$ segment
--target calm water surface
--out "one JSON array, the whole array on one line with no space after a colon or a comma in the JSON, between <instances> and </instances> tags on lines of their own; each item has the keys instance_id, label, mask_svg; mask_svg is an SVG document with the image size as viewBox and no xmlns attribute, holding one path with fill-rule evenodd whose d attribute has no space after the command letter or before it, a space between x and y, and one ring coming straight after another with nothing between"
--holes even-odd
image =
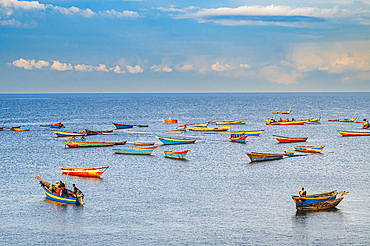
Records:
<instances>
[{"instance_id":1,"label":"calm water surface","mask_svg":"<svg viewBox=\"0 0 370 246\"><path fill-rule=\"evenodd\" d=\"M33 245L37 244L56 245L286 245L370 245L370 223L369 198L366 191L370 190L369 179L370 137L341 137L337 130L360 130L363 124L327 122L332 118L349 118L356 115L360 121L370 117L370 93L256 93L252 94L126 94L0 95L1 119L7 127L20 125L31 130L26 132L0 131L0 186L1 244ZM170 131L180 124L240 119L250 118L245 125L233 126L233 130L269 129L257 137L249 137L246 144L229 143L229 134L212 134L193 132L185 132L184 137L198 138L197 143L189 145L160 146L151 156L134 156L113 154L112 147L101 148L67 149L59 138L38 125L61 122L66 126L65 131L77 131L85 128L103 130L114 128L112 122L131 124L148 124L149 128L134 128L130 130L118 130L118 135L88 136L90 141L139 141L160 143L154 136L182 137L182 132ZM85 206L63 205L46 200L44 192L34 178L35 173L50 182L65 181L66 177L61 174L59 167L93 167L103 165L110 166L100 179L68 177L66 186L71 187L73 183L85 193ZM272 135L295 136L309 136L308 141L303 145L326 145L322 153L267 162L251 164L244 152L260 152L281 153L285 150L292 151L295 144L278 144ZM329 211L297 213L291 195L296 194L303 186L310 194L331 190L350 191L337 208ZM292 103L292 114L283 116L296 118L321 117L320 124L308 124L301 126L266 126L263 120L275 116L271 112L287 110ZM177 151L190 149L186 162L165 158L163 151L170 150ZM179 124L164 124L164 118L176 118Z\"/></svg>"}]
</instances>

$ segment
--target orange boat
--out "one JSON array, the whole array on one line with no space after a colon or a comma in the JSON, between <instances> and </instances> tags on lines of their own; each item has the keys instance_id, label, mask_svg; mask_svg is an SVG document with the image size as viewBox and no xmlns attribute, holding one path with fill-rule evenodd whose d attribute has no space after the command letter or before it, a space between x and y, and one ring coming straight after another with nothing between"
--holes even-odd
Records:
<instances>
[{"instance_id":1,"label":"orange boat","mask_svg":"<svg viewBox=\"0 0 370 246\"><path fill-rule=\"evenodd\" d=\"M175 119L168 118L170 119L165 119L165 123L177 123L177 120Z\"/></svg>"},{"instance_id":2,"label":"orange boat","mask_svg":"<svg viewBox=\"0 0 370 246\"><path fill-rule=\"evenodd\" d=\"M265 118L266 124L267 125L303 125L309 121L310 120L296 120L292 121L294 120L288 121L287 120L281 121L277 121L268 119L266 120Z\"/></svg>"},{"instance_id":3,"label":"orange boat","mask_svg":"<svg viewBox=\"0 0 370 246\"><path fill-rule=\"evenodd\" d=\"M148 146L156 144L154 143L156 142L144 142L146 143L142 142L134 142L135 145L140 146Z\"/></svg>"},{"instance_id":4,"label":"orange boat","mask_svg":"<svg viewBox=\"0 0 370 246\"><path fill-rule=\"evenodd\" d=\"M91 177L100 177L106 170L110 166L106 166L104 167L83 168L60 168L63 174L74 176Z\"/></svg>"}]
</instances>

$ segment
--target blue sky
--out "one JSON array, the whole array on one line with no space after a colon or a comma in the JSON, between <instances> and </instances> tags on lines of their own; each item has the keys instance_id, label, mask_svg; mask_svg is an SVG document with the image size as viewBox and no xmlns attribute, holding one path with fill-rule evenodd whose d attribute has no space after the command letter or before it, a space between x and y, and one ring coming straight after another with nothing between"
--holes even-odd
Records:
<instances>
[{"instance_id":1,"label":"blue sky","mask_svg":"<svg viewBox=\"0 0 370 246\"><path fill-rule=\"evenodd\" d=\"M149 1L74 1L70 0L48 1L32 1L0 0L0 93L14 93L127 92L247 92L370 91L370 1L321 0L305 1L282 0L278 1L220 1L216 0L188 1L155 0Z\"/></svg>"}]
</instances>

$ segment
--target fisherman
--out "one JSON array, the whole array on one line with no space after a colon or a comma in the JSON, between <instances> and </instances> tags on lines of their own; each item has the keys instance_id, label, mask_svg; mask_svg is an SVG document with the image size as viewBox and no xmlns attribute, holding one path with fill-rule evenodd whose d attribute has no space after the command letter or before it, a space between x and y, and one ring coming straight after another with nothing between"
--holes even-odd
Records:
<instances>
[{"instance_id":1,"label":"fisherman","mask_svg":"<svg viewBox=\"0 0 370 246\"><path fill-rule=\"evenodd\" d=\"M365 118L363 121L363 129L369 128L369 123Z\"/></svg>"},{"instance_id":2,"label":"fisherman","mask_svg":"<svg viewBox=\"0 0 370 246\"><path fill-rule=\"evenodd\" d=\"M74 185L76 184L71 185L73 186L73 191L72 195L73 197L77 197L77 194L82 194L82 192Z\"/></svg>"},{"instance_id":3,"label":"fisherman","mask_svg":"<svg viewBox=\"0 0 370 246\"><path fill-rule=\"evenodd\" d=\"M302 197L306 197L306 190L305 192L303 187L299 193L300 199Z\"/></svg>"}]
</instances>

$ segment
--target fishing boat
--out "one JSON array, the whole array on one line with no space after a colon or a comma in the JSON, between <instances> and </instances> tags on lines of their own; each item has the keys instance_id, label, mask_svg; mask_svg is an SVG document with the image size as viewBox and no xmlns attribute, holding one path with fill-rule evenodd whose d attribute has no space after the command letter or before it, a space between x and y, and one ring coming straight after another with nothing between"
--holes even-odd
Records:
<instances>
[{"instance_id":1,"label":"fishing boat","mask_svg":"<svg viewBox=\"0 0 370 246\"><path fill-rule=\"evenodd\" d=\"M370 136L370 131L343 131L337 130L343 137L356 136Z\"/></svg>"},{"instance_id":2,"label":"fishing boat","mask_svg":"<svg viewBox=\"0 0 370 246\"><path fill-rule=\"evenodd\" d=\"M309 122L315 123L319 123L319 120L322 118L320 117L316 118L312 117L309 119Z\"/></svg>"},{"instance_id":3,"label":"fishing boat","mask_svg":"<svg viewBox=\"0 0 370 246\"><path fill-rule=\"evenodd\" d=\"M286 156L290 156L288 157L294 156L295 152L291 151L284 150L284 155Z\"/></svg>"},{"instance_id":4,"label":"fishing boat","mask_svg":"<svg viewBox=\"0 0 370 246\"><path fill-rule=\"evenodd\" d=\"M60 122L58 123L52 124L40 125L40 127L44 127L57 128L65 128L65 126Z\"/></svg>"},{"instance_id":5,"label":"fishing boat","mask_svg":"<svg viewBox=\"0 0 370 246\"><path fill-rule=\"evenodd\" d=\"M123 129L134 128L132 127L136 125L126 124L114 123L112 122L116 128L117 129Z\"/></svg>"},{"instance_id":6,"label":"fishing boat","mask_svg":"<svg viewBox=\"0 0 370 246\"><path fill-rule=\"evenodd\" d=\"M300 142L304 142L309 138L307 137L288 137L273 135L279 143L287 143Z\"/></svg>"},{"instance_id":7,"label":"fishing boat","mask_svg":"<svg viewBox=\"0 0 370 246\"><path fill-rule=\"evenodd\" d=\"M165 123L177 123L177 120L176 119L168 118L170 119L165 119Z\"/></svg>"},{"instance_id":8,"label":"fishing boat","mask_svg":"<svg viewBox=\"0 0 370 246\"><path fill-rule=\"evenodd\" d=\"M24 129L19 127L21 126L17 127L12 127L8 130L13 131L28 131L31 129Z\"/></svg>"},{"instance_id":9,"label":"fishing boat","mask_svg":"<svg viewBox=\"0 0 370 246\"><path fill-rule=\"evenodd\" d=\"M267 125L303 125L309 121L310 120L295 120L285 121L287 120L277 121L268 119L266 120L265 118L266 124Z\"/></svg>"},{"instance_id":10,"label":"fishing boat","mask_svg":"<svg viewBox=\"0 0 370 246\"><path fill-rule=\"evenodd\" d=\"M177 130L181 131L185 131L187 129L187 125L185 125L187 124L176 127Z\"/></svg>"},{"instance_id":11,"label":"fishing boat","mask_svg":"<svg viewBox=\"0 0 370 246\"><path fill-rule=\"evenodd\" d=\"M358 118L356 117L351 117L353 118L343 119L330 119L327 121L331 121L334 122L332 121L337 122L353 122Z\"/></svg>"},{"instance_id":12,"label":"fishing boat","mask_svg":"<svg viewBox=\"0 0 370 246\"><path fill-rule=\"evenodd\" d=\"M71 137L67 137L68 140L75 141L84 141L87 139L83 136L82 136L79 138L75 138L75 136Z\"/></svg>"},{"instance_id":13,"label":"fishing boat","mask_svg":"<svg viewBox=\"0 0 370 246\"><path fill-rule=\"evenodd\" d=\"M157 136L155 137L165 145L176 144L190 144L195 143L197 139L178 139L176 138L162 137Z\"/></svg>"},{"instance_id":14,"label":"fishing boat","mask_svg":"<svg viewBox=\"0 0 370 246\"><path fill-rule=\"evenodd\" d=\"M240 120L225 121L221 121L213 122L217 125L229 125L241 123L246 120L248 119L242 119Z\"/></svg>"},{"instance_id":15,"label":"fishing boat","mask_svg":"<svg viewBox=\"0 0 370 246\"><path fill-rule=\"evenodd\" d=\"M231 134L230 138L229 138L231 142L245 143L246 141L246 137L247 139L248 135L246 135L242 133L243 134Z\"/></svg>"},{"instance_id":16,"label":"fishing boat","mask_svg":"<svg viewBox=\"0 0 370 246\"><path fill-rule=\"evenodd\" d=\"M122 145L126 143L126 141L120 142L92 142L73 140L62 140L62 142L66 144L69 148L73 148L88 147L105 147L117 145Z\"/></svg>"},{"instance_id":17,"label":"fishing boat","mask_svg":"<svg viewBox=\"0 0 370 246\"><path fill-rule=\"evenodd\" d=\"M151 147L136 148L120 149L111 149L117 154L126 154L143 155L149 155L160 146L153 146Z\"/></svg>"},{"instance_id":18,"label":"fishing boat","mask_svg":"<svg viewBox=\"0 0 370 246\"><path fill-rule=\"evenodd\" d=\"M135 145L140 146L148 146L153 145L156 143L154 142L134 142Z\"/></svg>"},{"instance_id":19,"label":"fishing boat","mask_svg":"<svg viewBox=\"0 0 370 246\"><path fill-rule=\"evenodd\" d=\"M210 121L203 123L196 123L190 124L188 125L193 125L197 127L207 127L212 121L211 119Z\"/></svg>"},{"instance_id":20,"label":"fishing boat","mask_svg":"<svg viewBox=\"0 0 370 246\"><path fill-rule=\"evenodd\" d=\"M296 209L299 210L322 210L326 209L333 208L339 204L343 199L344 194L345 195L349 193L347 192L339 192L335 191L325 192L316 194L312 194L305 196L293 195L292 198L296 204ZM339 199L336 195L340 195Z\"/></svg>"},{"instance_id":21,"label":"fishing boat","mask_svg":"<svg viewBox=\"0 0 370 246\"><path fill-rule=\"evenodd\" d=\"M284 154L279 154L263 153L249 152L251 153L246 152L246 155L250 158L251 162L266 161L282 159L284 156Z\"/></svg>"},{"instance_id":22,"label":"fishing boat","mask_svg":"<svg viewBox=\"0 0 370 246\"><path fill-rule=\"evenodd\" d=\"M185 159L186 155L188 154L189 150L185 150L183 151L176 152L170 151L164 151L165 157L169 158L178 159Z\"/></svg>"},{"instance_id":23,"label":"fishing boat","mask_svg":"<svg viewBox=\"0 0 370 246\"><path fill-rule=\"evenodd\" d=\"M294 147L295 151L305 152L314 153L320 153L323 149L326 146L296 146Z\"/></svg>"},{"instance_id":24,"label":"fishing boat","mask_svg":"<svg viewBox=\"0 0 370 246\"><path fill-rule=\"evenodd\" d=\"M81 191L78 191L75 195L72 191L68 190L67 191L67 196L61 196L57 194L57 193L53 191L55 187L55 186L50 183L47 182L38 176L34 175L37 180L39 180L40 183L46 195L46 199L62 203L69 204L83 205L84 203L83 199L84 195Z\"/></svg>"},{"instance_id":25,"label":"fishing boat","mask_svg":"<svg viewBox=\"0 0 370 246\"><path fill-rule=\"evenodd\" d=\"M84 136L88 135L86 133L76 132L67 132L63 131L51 130L55 135L55 137L65 137L80 136ZM47 128L46 130L48 130Z\"/></svg>"},{"instance_id":26,"label":"fishing boat","mask_svg":"<svg viewBox=\"0 0 370 246\"><path fill-rule=\"evenodd\" d=\"M281 114L290 114L292 110L291 109L292 104L291 103L289 110L288 111L284 111L280 112L280 113ZM271 112L274 114L279 114L279 113L279 112Z\"/></svg>"},{"instance_id":27,"label":"fishing boat","mask_svg":"<svg viewBox=\"0 0 370 246\"><path fill-rule=\"evenodd\" d=\"M71 167L63 168L59 168L62 172L63 174L68 175L74 176L89 177L99 177L110 167L108 166L104 166L106 167L101 166L103 167L84 168L69 168Z\"/></svg>"},{"instance_id":28,"label":"fishing boat","mask_svg":"<svg viewBox=\"0 0 370 246\"><path fill-rule=\"evenodd\" d=\"M262 129L260 130L244 131L232 131L231 134L244 134L244 135L257 137L258 136L266 130L269 130L267 129Z\"/></svg>"},{"instance_id":29,"label":"fishing boat","mask_svg":"<svg viewBox=\"0 0 370 246\"><path fill-rule=\"evenodd\" d=\"M218 126L214 127L197 127L191 128L187 127L186 129L187 129L191 131L225 131L229 130L232 126Z\"/></svg>"}]
</instances>

